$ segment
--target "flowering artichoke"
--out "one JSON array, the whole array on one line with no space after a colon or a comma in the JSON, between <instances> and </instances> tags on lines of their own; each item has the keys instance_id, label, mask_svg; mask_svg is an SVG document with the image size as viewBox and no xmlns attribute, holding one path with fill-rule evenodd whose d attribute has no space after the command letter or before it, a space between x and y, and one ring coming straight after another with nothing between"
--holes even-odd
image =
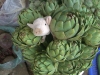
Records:
<instances>
[{"instance_id":1,"label":"flowering artichoke","mask_svg":"<svg viewBox=\"0 0 100 75\"><path fill-rule=\"evenodd\" d=\"M66 40L56 40L52 41L48 46L47 49L47 53L48 57L49 57L55 62L63 62L65 60L73 60L77 58L81 55L81 48L80 44L75 43L71 42L67 42Z\"/></svg>"},{"instance_id":2,"label":"flowering artichoke","mask_svg":"<svg viewBox=\"0 0 100 75\"><path fill-rule=\"evenodd\" d=\"M100 30L96 28L92 27L84 34L83 40L86 44L92 46L96 46L100 45Z\"/></svg>"},{"instance_id":3,"label":"flowering artichoke","mask_svg":"<svg viewBox=\"0 0 100 75\"><path fill-rule=\"evenodd\" d=\"M41 15L38 11L37 11L29 9L25 9L27 10L23 10L20 14L18 20L20 26L23 27L21 26L26 26L28 22L29 23L33 23L34 20L42 16Z\"/></svg>"},{"instance_id":4,"label":"flowering artichoke","mask_svg":"<svg viewBox=\"0 0 100 75\"><path fill-rule=\"evenodd\" d=\"M55 67L53 63L46 55L42 54L43 55L39 55L35 57L33 67L32 69L34 73L34 75L53 75L53 74L55 71Z\"/></svg>"},{"instance_id":5,"label":"flowering artichoke","mask_svg":"<svg viewBox=\"0 0 100 75\"><path fill-rule=\"evenodd\" d=\"M23 27L24 28L20 27L22 28L17 28L13 34L12 33L13 37L13 40L15 44L16 45L23 49L27 48L28 47L34 47L39 44L40 40L41 40L41 36L36 36L33 34L31 29L27 26Z\"/></svg>"}]
</instances>

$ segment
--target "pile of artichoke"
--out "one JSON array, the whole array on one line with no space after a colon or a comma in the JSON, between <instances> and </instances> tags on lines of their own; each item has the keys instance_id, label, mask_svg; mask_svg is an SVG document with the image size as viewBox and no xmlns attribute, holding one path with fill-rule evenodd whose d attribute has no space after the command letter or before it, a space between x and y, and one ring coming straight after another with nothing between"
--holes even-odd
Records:
<instances>
[{"instance_id":1,"label":"pile of artichoke","mask_svg":"<svg viewBox=\"0 0 100 75\"><path fill-rule=\"evenodd\" d=\"M100 17L100 1L98 0L30 0L30 2L29 7L25 9L20 13L18 18L19 26L20 27L17 27L15 31L12 35L13 37L12 39L15 45L21 48L23 56L25 60L31 63L31 70L33 71L34 75L77 75L82 71L86 70L91 67L92 63L91 63L97 52L100 44L100 21L99 23ZM42 17L49 16L49 14L52 18L52 20L49 27L50 27L51 32L48 36L47 34L45 41L43 43L39 42L42 40L42 36L36 36L32 33L32 29L27 26L27 23L31 23L36 19Z\"/></svg>"}]
</instances>

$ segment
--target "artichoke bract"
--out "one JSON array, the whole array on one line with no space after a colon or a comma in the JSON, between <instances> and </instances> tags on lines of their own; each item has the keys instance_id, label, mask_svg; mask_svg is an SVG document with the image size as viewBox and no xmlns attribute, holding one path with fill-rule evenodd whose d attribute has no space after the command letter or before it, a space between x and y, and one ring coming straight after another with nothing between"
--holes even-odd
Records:
<instances>
[{"instance_id":1,"label":"artichoke bract","mask_svg":"<svg viewBox=\"0 0 100 75\"><path fill-rule=\"evenodd\" d=\"M77 33L79 29L79 26L78 19L75 15L71 14L70 15L67 11L64 11L57 13L52 20L50 26L51 32L55 38L56 37L58 39L68 39L75 36Z\"/></svg>"},{"instance_id":2,"label":"artichoke bract","mask_svg":"<svg viewBox=\"0 0 100 75\"><path fill-rule=\"evenodd\" d=\"M34 60L33 68L32 69L34 73L34 75L53 75L53 74L55 71L55 67L52 61L44 54L45 55L42 54L37 56L36 57Z\"/></svg>"},{"instance_id":3,"label":"artichoke bract","mask_svg":"<svg viewBox=\"0 0 100 75\"><path fill-rule=\"evenodd\" d=\"M40 13L37 11L29 9L25 9L27 10L24 10L20 13L18 18L18 22L21 27L23 26L27 26L27 23L33 23L34 20L40 17L42 17Z\"/></svg>"},{"instance_id":4,"label":"artichoke bract","mask_svg":"<svg viewBox=\"0 0 100 75\"><path fill-rule=\"evenodd\" d=\"M66 60L73 60L79 57L80 56L82 51L81 50L81 45L76 43L70 42L65 41L67 40L55 40L53 41L48 45L47 50L47 54L49 58L50 58L55 62L62 62Z\"/></svg>"},{"instance_id":5,"label":"artichoke bract","mask_svg":"<svg viewBox=\"0 0 100 75\"><path fill-rule=\"evenodd\" d=\"M16 45L20 47L22 49L24 49L28 47L31 47L29 48L34 47L40 43L41 37L42 36L36 36L33 34L31 29L27 26L24 27L18 28L17 28L13 34L12 33L13 37L13 40L15 44Z\"/></svg>"},{"instance_id":6,"label":"artichoke bract","mask_svg":"<svg viewBox=\"0 0 100 75\"><path fill-rule=\"evenodd\" d=\"M97 28L91 27L83 36L83 40L87 45L94 46L99 46L100 44L100 30Z\"/></svg>"}]
</instances>

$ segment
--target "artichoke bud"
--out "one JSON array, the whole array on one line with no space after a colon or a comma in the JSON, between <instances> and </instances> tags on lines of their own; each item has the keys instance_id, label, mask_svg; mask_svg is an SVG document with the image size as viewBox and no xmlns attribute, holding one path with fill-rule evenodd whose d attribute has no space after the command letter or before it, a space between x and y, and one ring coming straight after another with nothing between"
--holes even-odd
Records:
<instances>
[{"instance_id":1,"label":"artichoke bud","mask_svg":"<svg viewBox=\"0 0 100 75\"><path fill-rule=\"evenodd\" d=\"M79 27L78 18L74 15L70 13L70 14L66 11L62 11L64 12L60 12L55 15L51 22L50 27L51 31L55 38L56 37L58 39L68 39L75 36L77 33L79 29Z\"/></svg>"},{"instance_id":2,"label":"artichoke bud","mask_svg":"<svg viewBox=\"0 0 100 75\"><path fill-rule=\"evenodd\" d=\"M94 58L97 51L97 48L92 47L84 45L85 44L82 44L82 48L80 49L82 49L82 53L80 57L80 59L89 60L93 59Z\"/></svg>"},{"instance_id":3,"label":"artichoke bud","mask_svg":"<svg viewBox=\"0 0 100 75\"><path fill-rule=\"evenodd\" d=\"M98 28L92 27L87 31L85 32L83 36L83 40L85 43L87 45L95 47L96 45L98 47L100 44L100 30Z\"/></svg>"},{"instance_id":4,"label":"artichoke bud","mask_svg":"<svg viewBox=\"0 0 100 75\"><path fill-rule=\"evenodd\" d=\"M48 45L47 50L47 54L49 58L50 58L55 62L62 62L66 60L74 60L80 56L81 54L81 45L79 43L67 41L65 40L55 40L53 41Z\"/></svg>"},{"instance_id":5,"label":"artichoke bud","mask_svg":"<svg viewBox=\"0 0 100 75\"><path fill-rule=\"evenodd\" d=\"M67 41L63 40L62 41L58 40L57 40L50 42L50 43L47 48L46 51L47 49L47 55L52 61L56 62L60 62L65 60L65 54L66 48L65 48Z\"/></svg>"},{"instance_id":6,"label":"artichoke bud","mask_svg":"<svg viewBox=\"0 0 100 75\"><path fill-rule=\"evenodd\" d=\"M79 60L78 63L79 61L82 65L80 69L79 70L80 72L86 70L87 70L91 67L92 63L92 61L90 60Z\"/></svg>"},{"instance_id":7,"label":"artichoke bud","mask_svg":"<svg viewBox=\"0 0 100 75\"><path fill-rule=\"evenodd\" d=\"M62 73L62 75L63 75L66 74L64 75L69 74L69 75L72 74L73 75L77 70L75 68L75 63L72 61L66 61L64 62L60 62L58 66L58 71Z\"/></svg>"},{"instance_id":8,"label":"artichoke bud","mask_svg":"<svg viewBox=\"0 0 100 75\"><path fill-rule=\"evenodd\" d=\"M42 17L40 13L37 11L29 9L27 9L23 11L19 14L18 21L19 24L22 28L22 26L26 26L28 22L29 23L33 23L34 20L40 17Z\"/></svg>"},{"instance_id":9,"label":"artichoke bud","mask_svg":"<svg viewBox=\"0 0 100 75\"><path fill-rule=\"evenodd\" d=\"M92 0L84 0L84 4L88 7L92 7L93 5L93 4Z\"/></svg>"},{"instance_id":10,"label":"artichoke bud","mask_svg":"<svg viewBox=\"0 0 100 75\"><path fill-rule=\"evenodd\" d=\"M54 11L55 10L58 8L59 8L59 6L57 2L58 1L52 1L54 0L50 1L47 1L43 6L42 4L42 8L41 11L44 16L51 15L52 15L52 14Z\"/></svg>"},{"instance_id":11,"label":"artichoke bud","mask_svg":"<svg viewBox=\"0 0 100 75\"><path fill-rule=\"evenodd\" d=\"M53 75L53 74L55 71L55 67L53 63L49 58L42 54L38 56L36 56L36 58L34 60L33 68L32 69L35 75Z\"/></svg>"},{"instance_id":12,"label":"artichoke bud","mask_svg":"<svg viewBox=\"0 0 100 75\"><path fill-rule=\"evenodd\" d=\"M25 60L33 64L33 59L34 61L35 56L39 55L43 50L43 48L39 45L37 46L36 46L32 48L28 47L24 49L20 50L22 51L22 53L24 60Z\"/></svg>"},{"instance_id":13,"label":"artichoke bud","mask_svg":"<svg viewBox=\"0 0 100 75\"><path fill-rule=\"evenodd\" d=\"M69 41L66 46L66 55L65 56L66 60L75 60L80 57L82 53L81 48L81 43L77 42L71 42Z\"/></svg>"},{"instance_id":14,"label":"artichoke bud","mask_svg":"<svg viewBox=\"0 0 100 75\"><path fill-rule=\"evenodd\" d=\"M70 11L75 10L81 11L80 10L81 6L83 2L82 0L64 0L64 5L65 3L66 7L70 9Z\"/></svg>"},{"instance_id":15,"label":"artichoke bud","mask_svg":"<svg viewBox=\"0 0 100 75\"><path fill-rule=\"evenodd\" d=\"M15 43L23 49L28 47L32 48L30 47L34 47L40 43L41 37L42 36L36 36L33 34L31 29L27 26L23 27L16 29L14 33L11 35L13 35L13 39ZM18 32L18 30L19 30L19 31ZM16 36L16 34L17 34L17 35Z\"/></svg>"}]
</instances>

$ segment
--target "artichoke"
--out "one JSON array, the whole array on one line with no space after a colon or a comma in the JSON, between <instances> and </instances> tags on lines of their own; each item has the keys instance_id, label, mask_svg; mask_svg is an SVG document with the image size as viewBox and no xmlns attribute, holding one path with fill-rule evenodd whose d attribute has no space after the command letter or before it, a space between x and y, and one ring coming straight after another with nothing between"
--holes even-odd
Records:
<instances>
[{"instance_id":1,"label":"artichoke","mask_svg":"<svg viewBox=\"0 0 100 75\"><path fill-rule=\"evenodd\" d=\"M84 0L63 0L63 3L67 6L65 7L71 11L74 10L80 11L83 1Z\"/></svg>"},{"instance_id":2,"label":"artichoke","mask_svg":"<svg viewBox=\"0 0 100 75\"><path fill-rule=\"evenodd\" d=\"M95 56L96 52L98 51L97 48L88 46L83 44L81 45L82 53L80 57L80 59L88 60L92 60Z\"/></svg>"},{"instance_id":3,"label":"artichoke","mask_svg":"<svg viewBox=\"0 0 100 75\"><path fill-rule=\"evenodd\" d=\"M75 36L79 29L79 26L78 19L75 15L71 14L70 14L66 11L62 11L64 12L60 12L55 15L51 22L50 27L52 33L54 37L56 37L58 39L68 39Z\"/></svg>"},{"instance_id":4,"label":"artichoke","mask_svg":"<svg viewBox=\"0 0 100 75\"><path fill-rule=\"evenodd\" d=\"M98 28L92 27L83 35L83 40L87 45L94 46L99 46L100 44L100 30Z\"/></svg>"},{"instance_id":5,"label":"artichoke","mask_svg":"<svg viewBox=\"0 0 100 75\"><path fill-rule=\"evenodd\" d=\"M65 40L55 40L53 41L48 45L47 50L47 54L49 58L50 58L55 62L62 62L66 60L73 60L77 58L81 55L81 44L76 43L72 42L68 42Z\"/></svg>"},{"instance_id":6,"label":"artichoke","mask_svg":"<svg viewBox=\"0 0 100 75\"><path fill-rule=\"evenodd\" d=\"M100 18L100 0L84 0L84 5L88 7L92 12L95 16Z\"/></svg>"},{"instance_id":7,"label":"artichoke","mask_svg":"<svg viewBox=\"0 0 100 75\"><path fill-rule=\"evenodd\" d=\"M38 11L32 10L28 8L29 9L24 10L20 13L18 18L18 22L21 27L26 26L27 26L27 23L33 23L34 20L40 17L42 17L40 13Z\"/></svg>"},{"instance_id":8,"label":"artichoke","mask_svg":"<svg viewBox=\"0 0 100 75\"><path fill-rule=\"evenodd\" d=\"M68 41L62 40L63 41L58 40L54 40L56 41L53 41L48 45L47 50L47 55L55 62L57 62L65 60L65 56L66 52L65 54L66 50L66 47L65 49L67 42Z\"/></svg>"},{"instance_id":9,"label":"artichoke","mask_svg":"<svg viewBox=\"0 0 100 75\"><path fill-rule=\"evenodd\" d=\"M27 62L33 63L33 61L36 55L40 54L41 53L43 48L39 45L40 46L36 46L32 48L28 47L24 49L20 50L22 51L22 53L24 60L29 61Z\"/></svg>"},{"instance_id":10,"label":"artichoke","mask_svg":"<svg viewBox=\"0 0 100 75\"><path fill-rule=\"evenodd\" d=\"M33 68L32 69L34 73L34 75L53 75L53 74L55 71L55 67L53 63L45 54L41 54L41 55L36 56L34 60Z\"/></svg>"},{"instance_id":11,"label":"artichoke","mask_svg":"<svg viewBox=\"0 0 100 75\"><path fill-rule=\"evenodd\" d=\"M87 11L89 10L85 8L87 7L83 7L81 10L81 12L70 12L66 9L67 10L63 10L65 7L64 6L60 7L58 10L57 8L57 12L54 13L53 18L50 25L51 32L54 37L61 40L64 39L66 39L74 41L78 40L83 37L80 36L84 36L83 35L89 28L95 24L96 24L96 19L94 15L89 11ZM62 13L61 11L62 10Z\"/></svg>"},{"instance_id":12,"label":"artichoke","mask_svg":"<svg viewBox=\"0 0 100 75\"><path fill-rule=\"evenodd\" d=\"M32 10L36 10L40 12L40 10L43 8L41 8L43 4L44 4L46 3L42 0L32 0L30 4L29 3L29 8Z\"/></svg>"},{"instance_id":13,"label":"artichoke","mask_svg":"<svg viewBox=\"0 0 100 75\"><path fill-rule=\"evenodd\" d=\"M78 75L78 73L89 68L91 65L91 61L87 61L76 59L78 60L67 61L67 60L64 62L60 62L58 66L58 71L62 73L62 75L67 75L65 74L71 75ZM76 73L77 71L77 74Z\"/></svg>"},{"instance_id":14,"label":"artichoke","mask_svg":"<svg viewBox=\"0 0 100 75\"><path fill-rule=\"evenodd\" d=\"M52 1L54 0L50 0L48 1L44 4L42 6L41 13L46 16L49 15L51 15L52 17L52 15L57 8L59 8L59 6L56 0Z\"/></svg>"},{"instance_id":15,"label":"artichoke","mask_svg":"<svg viewBox=\"0 0 100 75\"><path fill-rule=\"evenodd\" d=\"M31 47L29 48L34 47L40 43L41 37L42 36L36 36L33 34L31 29L27 26L23 27L20 27L16 28L15 32L11 35L13 35L12 41L13 39L14 44L18 46L22 49L24 49L28 47Z\"/></svg>"}]
</instances>

